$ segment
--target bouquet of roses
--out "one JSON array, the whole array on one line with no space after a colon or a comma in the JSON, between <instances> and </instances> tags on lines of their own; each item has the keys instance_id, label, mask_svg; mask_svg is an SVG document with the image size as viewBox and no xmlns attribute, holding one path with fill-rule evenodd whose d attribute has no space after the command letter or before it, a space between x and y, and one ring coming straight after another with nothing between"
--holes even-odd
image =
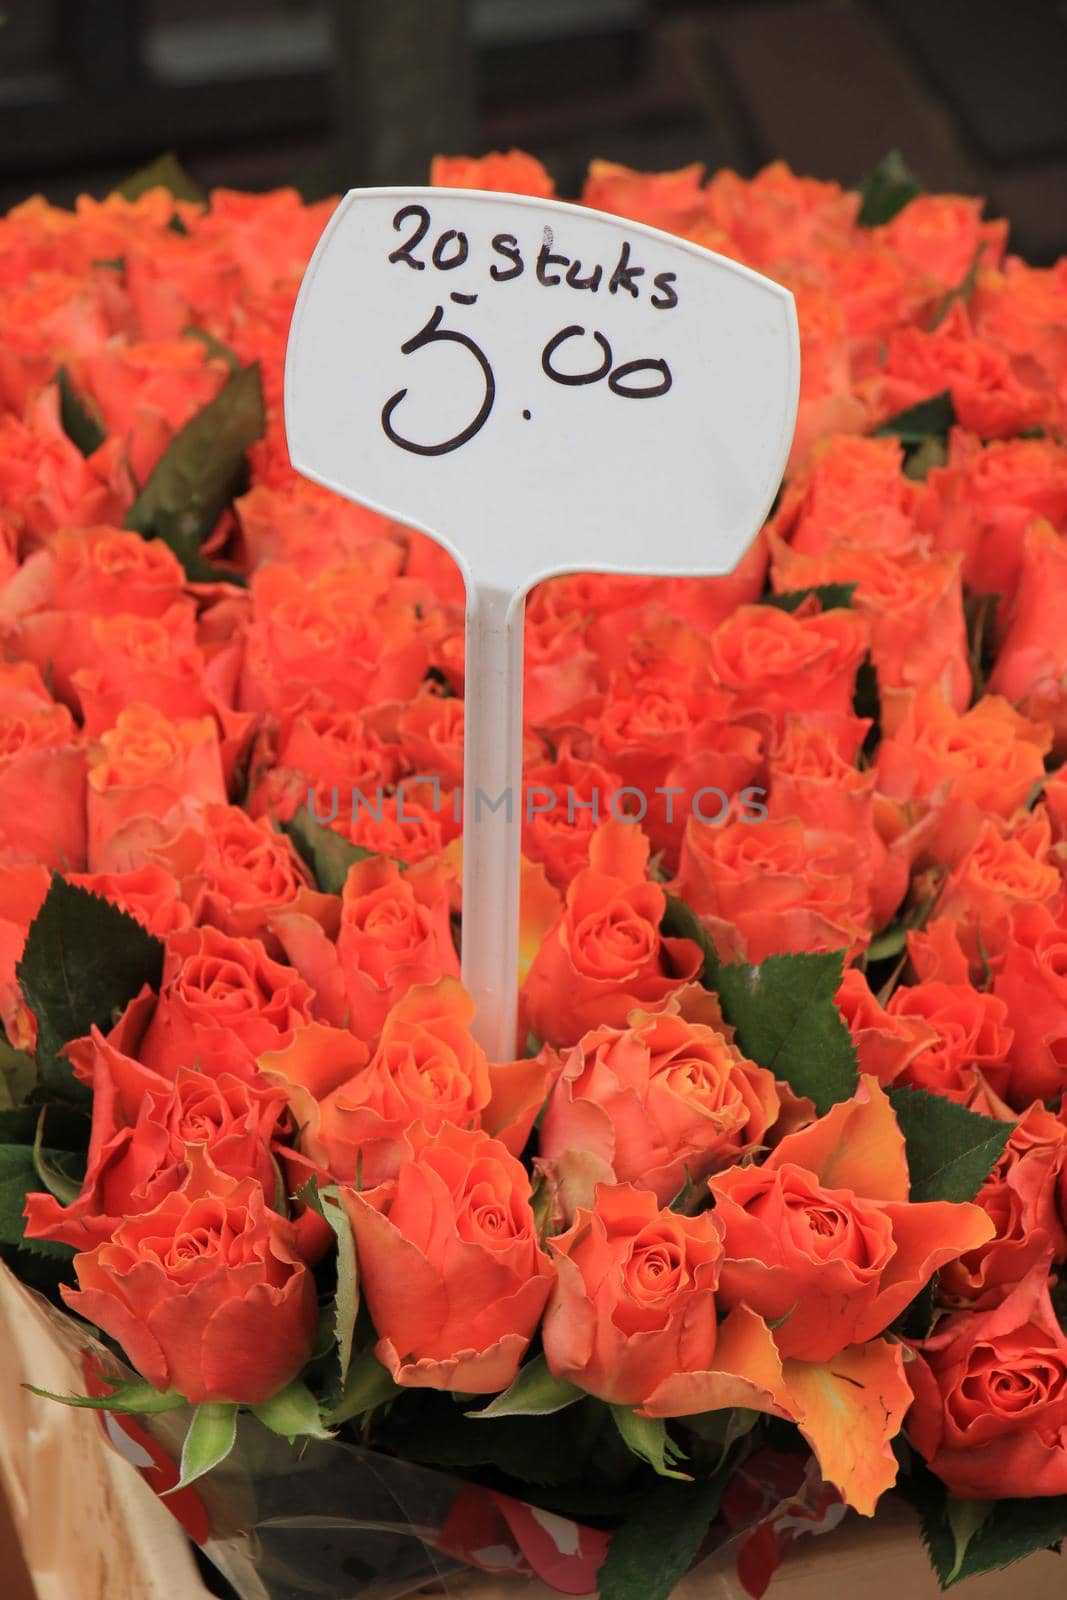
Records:
<instances>
[{"instance_id":1,"label":"bouquet of roses","mask_svg":"<svg viewBox=\"0 0 1067 1600\"><path fill-rule=\"evenodd\" d=\"M220 1483L236 1461L273 1460L276 1511L302 1439L320 1508L341 1521L359 1469L374 1474L428 1546L500 1568L507 1536L563 1588L626 1600L665 1596L694 1559L747 1528L741 1571L757 1593L771 1571L785 1502L813 1520L844 1505L868 1516L895 1483L918 1505L942 1582L1010 1561L1067 1536L1067 1109L1067 643L1058 619L1067 595L1067 264L1038 271L1006 253L1006 228L967 198L925 195L892 157L855 193L771 166L751 180L697 169L649 176L594 162L582 201L667 229L756 267L795 292L804 366L794 455L773 516L735 573L715 580L556 577L527 603L521 1033L510 1061L486 1059L459 976L464 593L457 568L430 540L302 481L288 464L280 408L285 335L303 268L332 208L290 193L199 195L172 161L70 214L33 199L0 221L0 1234L7 1265L95 1326L134 1370L103 1362L94 1404L183 1429L181 1485ZM435 163L435 182L548 195L539 163L516 154ZM537 1561L516 1533L520 1509L539 1527L572 1527L580 1574ZM268 1592L304 1593L291 1566Z\"/></svg>"}]
</instances>

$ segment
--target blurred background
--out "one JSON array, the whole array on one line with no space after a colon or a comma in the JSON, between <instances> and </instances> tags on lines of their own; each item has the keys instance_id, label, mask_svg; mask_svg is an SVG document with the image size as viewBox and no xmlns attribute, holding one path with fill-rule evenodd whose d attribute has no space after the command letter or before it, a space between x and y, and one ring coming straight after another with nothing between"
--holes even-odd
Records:
<instances>
[{"instance_id":1,"label":"blurred background","mask_svg":"<svg viewBox=\"0 0 1067 1600\"><path fill-rule=\"evenodd\" d=\"M423 181L433 152L477 154L518 145L544 160L564 196L576 194L588 159L596 155L649 170L698 161L750 173L778 155L800 172L852 184L895 147L927 188L986 194L994 211L1011 217L1014 248L1041 264L1067 249L1067 0L0 0L0 205L7 207L34 191L66 204L81 190L99 193L163 150L173 150L202 184L260 188L293 183L311 199L357 184Z\"/></svg>"}]
</instances>

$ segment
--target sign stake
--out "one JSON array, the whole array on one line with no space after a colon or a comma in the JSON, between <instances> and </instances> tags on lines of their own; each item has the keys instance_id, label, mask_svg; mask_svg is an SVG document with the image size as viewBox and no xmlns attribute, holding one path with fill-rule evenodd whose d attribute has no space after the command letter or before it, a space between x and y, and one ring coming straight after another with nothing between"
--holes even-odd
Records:
<instances>
[{"instance_id":1,"label":"sign stake","mask_svg":"<svg viewBox=\"0 0 1067 1600\"><path fill-rule=\"evenodd\" d=\"M548 576L574 572L695 576L729 573L757 533L778 490L792 439L800 381L796 311L789 291L737 263L653 228L562 202L465 190L412 188L352 190L341 202L312 257L297 299L286 356L285 417L290 457L297 470L326 487L421 530L447 548L461 566L467 589L464 788L463 977L477 1004L476 1037L495 1061L515 1057L521 836L523 609L528 588Z\"/></svg>"}]
</instances>

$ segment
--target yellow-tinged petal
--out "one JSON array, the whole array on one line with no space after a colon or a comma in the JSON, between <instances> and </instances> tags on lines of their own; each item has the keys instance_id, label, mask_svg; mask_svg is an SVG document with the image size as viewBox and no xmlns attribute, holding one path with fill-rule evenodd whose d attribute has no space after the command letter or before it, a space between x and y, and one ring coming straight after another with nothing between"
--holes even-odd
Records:
<instances>
[{"instance_id":1,"label":"yellow-tinged petal","mask_svg":"<svg viewBox=\"0 0 1067 1600\"><path fill-rule=\"evenodd\" d=\"M823 1117L798 1131L787 1135L769 1156L766 1165L773 1168L791 1162L812 1172L824 1188L849 1189L863 1198L882 1201L907 1201L909 1181L904 1139L887 1096L875 1078L863 1075L852 1099L836 1103Z\"/></svg>"},{"instance_id":2,"label":"yellow-tinged petal","mask_svg":"<svg viewBox=\"0 0 1067 1600\"><path fill-rule=\"evenodd\" d=\"M784 1378L796 1421L816 1456L823 1478L837 1487L846 1503L862 1514L873 1515L879 1496L893 1485L897 1476L897 1462L891 1447L913 1398L904 1373L904 1348L878 1338L866 1344L849 1346L826 1363L811 1363L788 1359L783 1364Z\"/></svg>"},{"instance_id":3,"label":"yellow-tinged petal","mask_svg":"<svg viewBox=\"0 0 1067 1600\"><path fill-rule=\"evenodd\" d=\"M519 952L518 979L520 986L524 983L534 960L547 934L558 921L563 911L563 899L548 878L543 866L523 856L521 860ZM462 883L462 838L457 838L443 851L443 857L456 877L457 885Z\"/></svg>"},{"instance_id":4,"label":"yellow-tinged petal","mask_svg":"<svg viewBox=\"0 0 1067 1600\"><path fill-rule=\"evenodd\" d=\"M662 1382L639 1410L645 1415L663 1417L682 1416L738 1406L792 1418L793 1404L783 1379L783 1366L771 1331L762 1318L742 1304L735 1307L718 1330L713 1370L678 1374Z\"/></svg>"},{"instance_id":5,"label":"yellow-tinged petal","mask_svg":"<svg viewBox=\"0 0 1067 1600\"><path fill-rule=\"evenodd\" d=\"M524 983L533 962L548 932L558 921L563 909L562 899L548 878L542 865L524 858L521 866L519 956L519 984Z\"/></svg>"}]
</instances>

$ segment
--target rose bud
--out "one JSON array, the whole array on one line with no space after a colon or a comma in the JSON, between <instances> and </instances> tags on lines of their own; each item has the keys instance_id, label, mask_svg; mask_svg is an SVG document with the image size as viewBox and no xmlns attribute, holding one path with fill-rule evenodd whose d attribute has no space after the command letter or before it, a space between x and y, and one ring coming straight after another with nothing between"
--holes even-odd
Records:
<instances>
[{"instance_id":1,"label":"rose bud","mask_svg":"<svg viewBox=\"0 0 1067 1600\"><path fill-rule=\"evenodd\" d=\"M66 1304L117 1340L134 1367L159 1390L177 1390L191 1402L263 1403L293 1380L309 1355L318 1321L314 1278L296 1252L293 1226L268 1208L261 1186L254 1179L236 1180L217 1171L194 1144L187 1149L189 1173L181 1189L167 1195L153 1211L121 1221L111 1239L74 1258L79 1291L61 1287Z\"/></svg>"},{"instance_id":2,"label":"rose bud","mask_svg":"<svg viewBox=\"0 0 1067 1600\"><path fill-rule=\"evenodd\" d=\"M501 1143L480 1132L447 1126L429 1140L419 1130L413 1141L419 1148L401 1165L396 1182L365 1193L346 1187L340 1191L355 1234L362 1290L380 1338L375 1353L400 1385L489 1394L510 1386L539 1320L552 1283L551 1267L538 1242L527 1172Z\"/></svg>"},{"instance_id":3,"label":"rose bud","mask_svg":"<svg viewBox=\"0 0 1067 1600\"><path fill-rule=\"evenodd\" d=\"M725 1250L719 1296L726 1306L744 1305L775 1324L775 1339L781 1355L819 1363L884 1331L939 1267L992 1238L991 1219L975 1205L935 1201L915 1204L908 1202L909 1179L902 1136L887 1097L873 1078L863 1078L856 1094L801 1131L785 1136L762 1166L736 1166L709 1179Z\"/></svg>"},{"instance_id":4,"label":"rose bud","mask_svg":"<svg viewBox=\"0 0 1067 1600\"><path fill-rule=\"evenodd\" d=\"M939 1326L934 1336L918 1346L918 1356L906 1369L915 1398L906 1429L913 1444L956 1499L1053 1496L1067 1494L1067 1336L1059 1326L1049 1298L1046 1264L1040 1262L1000 1304L988 1311L955 1313Z\"/></svg>"}]
</instances>

